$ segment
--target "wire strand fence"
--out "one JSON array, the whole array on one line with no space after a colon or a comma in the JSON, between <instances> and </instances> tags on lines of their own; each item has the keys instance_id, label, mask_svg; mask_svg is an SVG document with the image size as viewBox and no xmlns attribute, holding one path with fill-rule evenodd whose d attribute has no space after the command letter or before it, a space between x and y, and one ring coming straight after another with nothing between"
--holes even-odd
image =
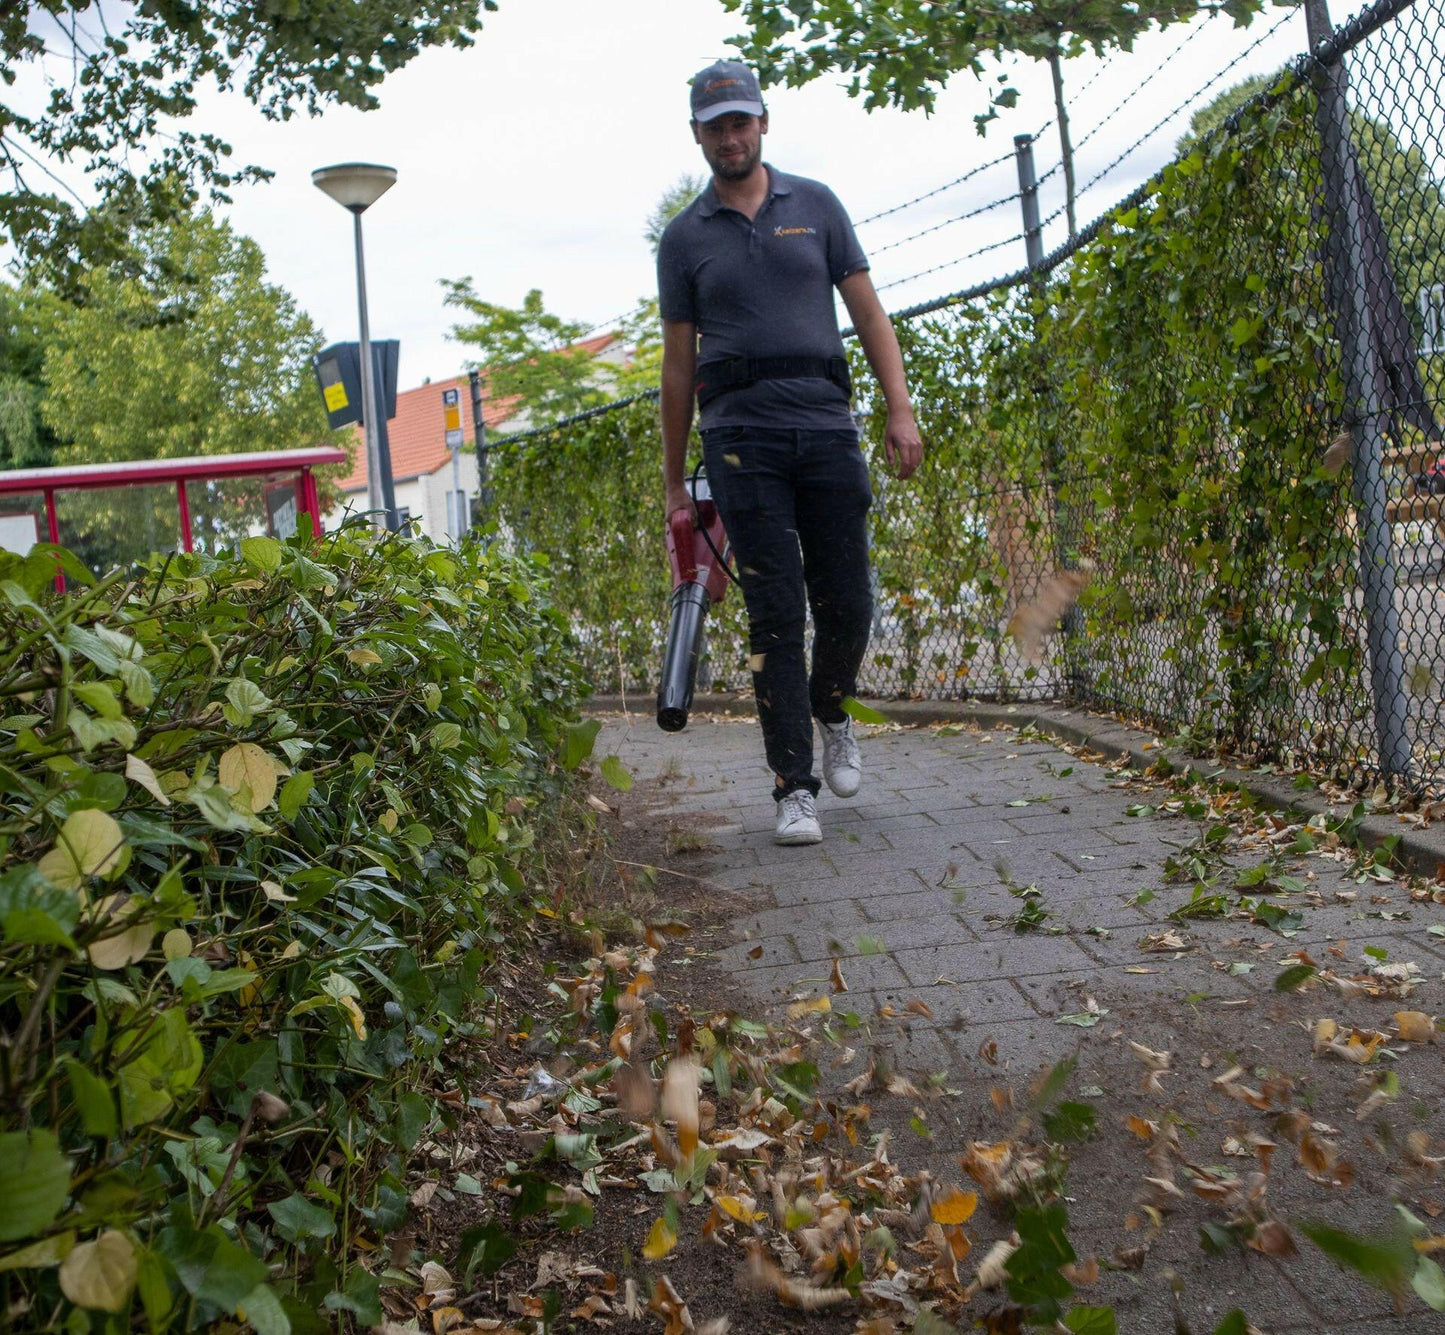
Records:
<instances>
[{"instance_id":1,"label":"wire strand fence","mask_svg":"<svg viewBox=\"0 0 1445 1335\"><path fill-rule=\"evenodd\" d=\"M1186 734L1241 757L1330 773L1347 782L1445 790L1445 468L1440 421L1445 348L1444 0L1379 0L1276 75L1228 91L1195 118L1171 163L1039 264L893 314L929 455L917 478L898 484L883 465L884 414L855 345L856 407L873 468L874 632L859 689L878 696L1071 701ZM545 553L599 689L654 690L669 590L662 551L660 441L654 393L496 442L497 506L503 532ZM731 593L710 625L709 682L718 688L746 688L748 651L742 603Z\"/></svg>"}]
</instances>

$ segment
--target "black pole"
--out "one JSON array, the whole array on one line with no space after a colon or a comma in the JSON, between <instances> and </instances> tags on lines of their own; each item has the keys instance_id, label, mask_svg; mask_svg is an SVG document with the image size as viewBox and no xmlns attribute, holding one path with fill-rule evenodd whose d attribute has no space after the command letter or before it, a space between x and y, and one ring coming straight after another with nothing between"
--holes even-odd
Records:
<instances>
[{"instance_id":1,"label":"black pole","mask_svg":"<svg viewBox=\"0 0 1445 1335\"><path fill-rule=\"evenodd\" d=\"M474 524L480 525L490 507L490 489L488 483L488 448L486 444L481 379L479 371L474 369L468 373L478 471L477 504Z\"/></svg>"},{"instance_id":2,"label":"black pole","mask_svg":"<svg viewBox=\"0 0 1445 1335\"><path fill-rule=\"evenodd\" d=\"M385 360L388 354L382 343L373 341L371 345L373 384L372 402L376 412L376 440L382 504L385 514L385 526L390 531L396 532L400 526L396 504L390 452L387 409L389 402L387 392L389 378L385 373Z\"/></svg>"}]
</instances>

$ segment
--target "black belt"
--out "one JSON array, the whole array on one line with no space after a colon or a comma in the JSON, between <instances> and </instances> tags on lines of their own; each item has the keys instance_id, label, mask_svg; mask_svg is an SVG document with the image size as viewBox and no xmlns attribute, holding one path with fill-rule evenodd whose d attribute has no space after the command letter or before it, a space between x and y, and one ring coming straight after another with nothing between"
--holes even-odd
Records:
<instances>
[{"instance_id":1,"label":"black belt","mask_svg":"<svg viewBox=\"0 0 1445 1335\"><path fill-rule=\"evenodd\" d=\"M818 378L831 381L851 397L852 386L847 359L841 357L780 356L755 358L734 358L709 362L699 367L696 394L699 407L703 407L721 394L749 386L761 380Z\"/></svg>"}]
</instances>

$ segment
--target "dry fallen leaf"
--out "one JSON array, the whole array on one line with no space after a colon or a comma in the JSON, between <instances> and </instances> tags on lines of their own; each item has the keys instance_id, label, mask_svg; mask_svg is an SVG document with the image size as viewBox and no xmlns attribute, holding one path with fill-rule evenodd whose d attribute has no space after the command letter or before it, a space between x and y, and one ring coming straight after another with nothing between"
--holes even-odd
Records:
<instances>
[{"instance_id":1,"label":"dry fallen leaf","mask_svg":"<svg viewBox=\"0 0 1445 1335\"><path fill-rule=\"evenodd\" d=\"M985 1255L980 1263L974 1279L964 1290L964 1301L969 1301L980 1292L1001 1286L1007 1277L1007 1262L1021 1245L1019 1235L1015 1233L995 1243Z\"/></svg>"},{"instance_id":2,"label":"dry fallen leaf","mask_svg":"<svg viewBox=\"0 0 1445 1335\"><path fill-rule=\"evenodd\" d=\"M1321 462L1325 471L1332 475L1337 475L1353 455L1353 438L1349 430L1343 430L1333 438L1323 454Z\"/></svg>"},{"instance_id":3,"label":"dry fallen leaf","mask_svg":"<svg viewBox=\"0 0 1445 1335\"><path fill-rule=\"evenodd\" d=\"M1143 1087L1145 1092L1162 1094L1164 1090L1161 1081L1162 1076L1171 1071L1172 1053L1168 1051L1156 1051L1131 1040L1129 1044L1131 1051L1148 1068Z\"/></svg>"},{"instance_id":4,"label":"dry fallen leaf","mask_svg":"<svg viewBox=\"0 0 1445 1335\"><path fill-rule=\"evenodd\" d=\"M1090 580L1091 571L1087 569L1058 571L1043 581L1034 599L1019 606L1008 623L1005 633L1014 637L1022 657L1037 658L1043 641L1078 599Z\"/></svg>"},{"instance_id":5,"label":"dry fallen leaf","mask_svg":"<svg viewBox=\"0 0 1445 1335\"><path fill-rule=\"evenodd\" d=\"M656 1106L656 1091L653 1080L648 1073L646 1062L634 1059L621 1065L613 1076L611 1083L618 1100L618 1107L629 1120L640 1121L650 1117Z\"/></svg>"},{"instance_id":6,"label":"dry fallen leaf","mask_svg":"<svg viewBox=\"0 0 1445 1335\"><path fill-rule=\"evenodd\" d=\"M783 1304L805 1311L814 1311L851 1302L853 1297L846 1288L823 1288L786 1276L774 1262L764 1255L760 1244L750 1238L748 1243L749 1257L743 1276L744 1283L757 1291L774 1293Z\"/></svg>"},{"instance_id":7,"label":"dry fallen leaf","mask_svg":"<svg viewBox=\"0 0 1445 1335\"><path fill-rule=\"evenodd\" d=\"M1437 1041L1436 1023L1433 1017L1417 1011L1401 1011L1395 1013L1394 1018L1400 1038L1404 1041L1430 1043Z\"/></svg>"},{"instance_id":8,"label":"dry fallen leaf","mask_svg":"<svg viewBox=\"0 0 1445 1335\"><path fill-rule=\"evenodd\" d=\"M1125 1122L1128 1130L1143 1140L1150 1141L1158 1134L1158 1124L1135 1114L1130 1114Z\"/></svg>"},{"instance_id":9,"label":"dry fallen leaf","mask_svg":"<svg viewBox=\"0 0 1445 1335\"><path fill-rule=\"evenodd\" d=\"M973 1214L977 1206L978 1197L976 1193L963 1191L955 1187L951 1187L936 1196L930 1206L930 1217L939 1225L958 1225L967 1221Z\"/></svg>"},{"instance_id":10,"label":"dry fallen leaf","mask_svg":"<svg viewBox=\"0 0 1445 1335\"><path fill-rule=\"evenodd\" d=\"M787 1011L788 1018L795 1020L811 1015L829 1013L831 1009L831 1003L829 997L810 998L788 1004Z\"/></svg>"},{"instance_id":11,"label":"dry fallen leaf","mask_svg":"<svg viewBox=\"0 0 1445 1335\"><path fill-rule=\"evenodd\" d=\"M699 1138L699 1073L697 1063L689 1059L675 1059L669 1063L663 1079L661 1102L662 1118L676 1123L678 1147L684 1159L689 1158L697 1147Z\"/></svg>"},{"instance_id":12,"label":"dry fallen leaf","mask_svg":"<svg viewBox=\"0 0 1445 1335\"><path fill-rule=\"evenodd\" d=\"M687 1335L696 1329L686 1306L669 1278L661 1277L655 1281L653 1292L647 1310L661 1317L664 1323L664 1335Z\"/></svg>"},{"instance_id":13,"label":"dry fallen leaf","mask_svg":"<svg viewBox=\"0 0 1445 1335\"><path fill-rule=\"evenodd\" d=\"M642 1253L648 1260L659 1260L668 1255L677 1244L678 1236L669 1225L665 1217L659 1217L654 1222L642 1247Z\"/></svg>"}]
</instances>

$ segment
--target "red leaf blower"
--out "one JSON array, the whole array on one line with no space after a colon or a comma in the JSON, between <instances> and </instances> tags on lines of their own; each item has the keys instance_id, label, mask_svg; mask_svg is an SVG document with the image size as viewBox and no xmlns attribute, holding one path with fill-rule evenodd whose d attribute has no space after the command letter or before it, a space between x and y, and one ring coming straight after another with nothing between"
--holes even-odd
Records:
<instances>
[{"instance_id":1,"label":"red leaf blower","mask_svg":"<svg viewBox=\"0 0 1445 1335\"><path fill-rule=\"evenodd\" d=\"M689 718L708 608L721 601L732 573L728 567L728 541L720 515L699 464L688 484L697 511L698 523L694 528L687 510L679 510L670 516L666 532L666 543L673 583L670 618L657 703L657 722L664 731L675 732L684 728Z\"/></svg>"}]
</instances>

